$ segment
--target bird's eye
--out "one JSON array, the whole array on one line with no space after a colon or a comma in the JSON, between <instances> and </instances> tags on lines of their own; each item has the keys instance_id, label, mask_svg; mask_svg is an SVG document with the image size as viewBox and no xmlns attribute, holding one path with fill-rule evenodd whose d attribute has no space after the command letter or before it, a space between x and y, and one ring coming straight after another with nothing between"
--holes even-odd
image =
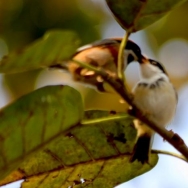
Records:
<instances>
[{"instance_id":1,"label":"bird's eye","mask_svg":"<svg viewBox=\"0 0 188 188\"><path fill-rule=\"evenodd\" d=\"M155 66L159 68L163 73L167 74L164 67L163 66L163 65L158 62L151 59L149 59L150 63Z\"/></svg>"}]
</instances>

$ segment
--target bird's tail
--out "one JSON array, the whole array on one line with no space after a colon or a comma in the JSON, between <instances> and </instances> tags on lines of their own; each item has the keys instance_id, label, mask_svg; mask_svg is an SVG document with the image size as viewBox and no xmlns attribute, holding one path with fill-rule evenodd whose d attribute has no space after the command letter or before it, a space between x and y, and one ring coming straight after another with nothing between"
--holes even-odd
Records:
<instances>
[{"instance_id":1,"label":"bird's tail","mask_svg":"<svg viewBox=\"0 0 188 188\"><path fill-rule=\"evenodd\" d=\"M141 134L138 138L133 150L133 152L130 159L130 162L134 162L136 160L140 161L142 164L147 163L148 163L149 158L149 154L151 143L151 136L146 134L142 135Z\"/></svg>"},{"instance_id":2,"label":"bird's tail","mask_svg":"<svg viewBox=\"0 0 188 188\"><path fill-rule=\"evenodd\" d=\"M141 120L136 119L132 122L134 122L134 125L137 131L137 140L135 145L133 149L132 156L131 154L130 162L134 162L136 160L140 161L142 164L147 163L148 163L149 158L149 154L151 146L153 141L153 137L154 131L151 129L145 124L140 121Z\"/></svg>"}]
</instances>

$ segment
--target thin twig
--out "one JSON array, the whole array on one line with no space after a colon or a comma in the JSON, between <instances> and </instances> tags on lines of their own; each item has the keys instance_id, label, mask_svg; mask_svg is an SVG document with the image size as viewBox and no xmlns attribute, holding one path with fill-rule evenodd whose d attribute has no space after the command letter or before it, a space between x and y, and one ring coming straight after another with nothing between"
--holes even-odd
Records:
<instances>
[{"instance_id":1,"label":"thin twig","mask_svg":"<svg viewBox=\"0 0 188 188\"><path fill-rule=\"evenodd\" d=\"M186 162L188 162L188 160L182 155L181 155L171 152L160 150L151 149L153 150L151 152L156 154L160 154L169 155L177 158L182 160Z\"/></svg>"},{"instance_id":2,"label":"thin twig","mask_svg":"<svg viewBox=\"0 0 188 188\"><path fill-rule=\"evenodd\" d=\"M109 122L107 121L122 120L128 118L129 118L131 117L126 114L117 114L119 115L107 116L108 117L97 118L89 120L84 120L80 123L83 125L87 125L96 123Z\"/></svg>"},{"instance_id":3,"label":"thin twig","mask_svg":"<svg viewBox=\"0 0 188 188\"><path fill-rule=\"evenodd\" d=\"M128 38L130 35L130 33L128 32L126 32L120 45L119 51L118 54L118 78L124 81L125 80L124 73L124 50L128 40Z\"/></svg>"}]
</instances>

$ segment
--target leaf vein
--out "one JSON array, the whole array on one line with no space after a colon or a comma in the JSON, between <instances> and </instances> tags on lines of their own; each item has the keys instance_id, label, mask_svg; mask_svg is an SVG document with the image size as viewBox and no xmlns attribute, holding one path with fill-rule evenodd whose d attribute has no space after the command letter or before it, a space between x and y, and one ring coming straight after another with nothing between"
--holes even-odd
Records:
<instances>
[{"instance_id":1,"label":"leaf vein","mask_svg":"<svg viewBox=\"0 0 188 188\"><path fill-rule=\"evenodd\" d=\"M92 161L95 161L94 156L93 158L92 154L83 142L77 137L73 134L72 134L78 144L82 146L85 151Z\"/></svg>"}]
</instances>

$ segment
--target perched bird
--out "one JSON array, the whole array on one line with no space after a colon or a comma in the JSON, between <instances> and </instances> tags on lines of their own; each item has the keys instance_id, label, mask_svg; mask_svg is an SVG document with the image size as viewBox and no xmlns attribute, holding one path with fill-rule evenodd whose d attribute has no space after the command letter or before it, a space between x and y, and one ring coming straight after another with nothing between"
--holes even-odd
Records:
<instances>
[{"instance_id":1,"label":"perched bird","mask_svg":"<svg viewBox=\"0 0 188 188\"><path fill-rule=\"evenodd\" d=\"M133 101L137 107L143 111L148 116L150 120L157 124L159 126L165 127L172 119L175 112L177 101L177 96L173 86L170 81L166 72L163 66L158 62L154 60L146 58L142 55L141 50L137 44L132 41L128 40L127 44L124 50L124 56L125 62L123 70L127 67L128 64L134 61L138 61L140 66L141 75L141 79L136 85L133 90ZM98 75L93 71L86 68L82 67L73 61L74 60L94 66L99 67L106 71L109 75L113 77L117 77L118 52L122 38L111 38L109 39L104 39L85 46L79 48L73 56L71 60L65 64L60 64L51 66L54 68L62 69L66 69L73 75L73 79L76 81L91 85L98 89L98 90L105 93L104 81L102 77ZM140 161L142 163L148 162L149 158L149 154L151 146L154 133L150 128L139 120L135 118L134 123L135 127L137 130L137 138L130 161L132 162L136 160Z\"/></svg>"},{"instance_id":2,"label":"perched bird","mask_svg":"<svg viewBox=\"0 0 188 188\"><path fill-rule=\"evenodd\" d=\"M73 56L72 59L85 63L89 64L96 67L99 67L106 71L110 76L115 77L117 76L117 71L118 53L120 45L122 38L111 38L107 39L104 39L93 43L79 48ZM80 82L91 85L98 89L99 91L104 92L105 90L104 85L104 81L101 76L97 75L95 72L88 69L82 67L73 61L69 61L65 66L72 75L74 80ZM127 64L130 62L134 61L138 61L141 59L142 55L139 46L132 41L128 40L127 44L124 51L125 66L122 68L125 69ZM51 67L60 68L61 68L61 65L55 65Z\"/></svg>"},{"instance_id":3,"label":"perched bird","mask_svg":"<svg viewBox=\"0 0 188 188\"><path fill-rule=\"evenodd\" d=\"M167 74L163 66L158 62L154 60L143 57L141 61L139 61L141 76L140 80L133 89L133 93L134 97L133 101L135 105L145 113L151 121L153 121L156 125L164 127L171 121L174 115L176 109L177 101L177 95L175 90L172 84L169 79ZM149 127L140 121L137 118L134 122L135 127L137 130L137 140L135 145L133 151L130 161L132 162L136 160L140 161L142 164L148 162L149 156L149 152L151 147L153 135L154 135L154 131L149 128Z\"/></svg>"}]
</instances>

